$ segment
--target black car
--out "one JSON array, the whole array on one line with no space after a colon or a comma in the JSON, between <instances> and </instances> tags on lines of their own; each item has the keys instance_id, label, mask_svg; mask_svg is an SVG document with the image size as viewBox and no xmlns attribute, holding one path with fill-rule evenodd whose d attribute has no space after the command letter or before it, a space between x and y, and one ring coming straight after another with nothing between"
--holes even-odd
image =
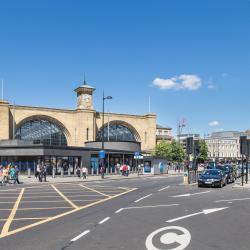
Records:
<instances>
[{"instance_id":1,"label":"black car","mask_svg":"<svg viewBox=\"0 0 250 250\"><path fill-rule=\"evenodd\" d=\"M224 172L217 169L208 169L210 170L205 170L200 176L198 180L198 187L207 186L216 187L214 186L219 187L221 188L227 184L227 181L226 176Z\"/></svg>"},{"instance_id":2,"label":"black car","mask_svg":"<svg viewBox=\"0 0 250 250\"><path fill-rule=\"evenodd\" d=\"M218 165L217 164L216 169L223 171L226 174L227 184L230 183L236 182L235 181L236 177L233 167L229 165Z\"/></svg>"}]
</instances>

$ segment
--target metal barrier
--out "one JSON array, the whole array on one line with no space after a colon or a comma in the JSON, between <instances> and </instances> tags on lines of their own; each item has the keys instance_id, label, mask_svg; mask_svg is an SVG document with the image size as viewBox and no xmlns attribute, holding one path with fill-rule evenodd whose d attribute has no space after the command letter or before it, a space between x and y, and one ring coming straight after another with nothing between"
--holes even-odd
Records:
<instances>
[{"instance_id":1,"label":"metal barrier","mask_svg":"<svg viewBox=\"0 0 250 250\"><path fill-rule=\"evenodd\" d=\"M201 171L193 170L189 170L188 173L188 184L190 184L197 183L198 181L199 175L203 172Z\"/></svg>"}]
</instances>

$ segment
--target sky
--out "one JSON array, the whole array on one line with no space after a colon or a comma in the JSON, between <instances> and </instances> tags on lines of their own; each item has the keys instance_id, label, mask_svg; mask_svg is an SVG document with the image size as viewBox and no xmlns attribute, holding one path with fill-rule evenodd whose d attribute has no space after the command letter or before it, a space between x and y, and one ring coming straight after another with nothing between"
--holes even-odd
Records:
<instances>
[{"instance_id":1,"label":"sky","mask_svg":"<svg viewBox=\"0 0 250 250\"><path fill-rule=\"evenodd\" d=\"M0 77L4 83L4 99L16 104L73 109L76 107L76 96L73 90L82 84L84 72L88 83L96 88L94 95L94 107L101 112L102 106L102 92L114 98L106 101L106 111L119 113L144 114L149 113L149 95L150 97L150 111L156 113L158 124L172 127L175 135L178 120L186 120L186 126L182 132L202 133L201 135L221 130L245 130L250 128L250 100L249 96L250 90L249 74L250 70L250 0L104 0L74 0L70 1L60 0L15 1L11 0L0 0Z\"/></svg>"}]
</instances>

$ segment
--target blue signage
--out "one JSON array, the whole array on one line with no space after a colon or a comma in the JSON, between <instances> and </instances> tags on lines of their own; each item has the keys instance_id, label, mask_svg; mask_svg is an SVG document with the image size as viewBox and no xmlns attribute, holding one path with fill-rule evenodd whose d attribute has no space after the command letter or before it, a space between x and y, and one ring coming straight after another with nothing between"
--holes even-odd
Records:
<instances>
[{"instance_id":1,"label":"blue signage","mask_svg":"<svg viewBox=\"0 0 250 250\"><path fill-rule=\"evenodd\" d=\"M140 155L140 153L139 152L135 152L134 155L135 157L139 157Z\"/></svg>"},{"instance_id":2,"label":"blue signage","mask_svg":"<svg viewBox=\"0 0 250 250\"><path fill-rule=\"evenodd\" d=\"M102 159L106 158L105 157L105 151L103 150L102 149L99 153L99 157Z\"/></svg>"}]
</instances>

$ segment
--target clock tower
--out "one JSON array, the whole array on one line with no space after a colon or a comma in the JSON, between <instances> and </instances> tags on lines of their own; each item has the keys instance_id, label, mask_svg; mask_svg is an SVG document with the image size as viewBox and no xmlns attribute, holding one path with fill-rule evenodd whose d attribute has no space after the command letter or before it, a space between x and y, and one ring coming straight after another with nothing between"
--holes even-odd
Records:
<instances>
[{"instance_id":1,"label":"clock tower","mask_svg":"<svg viewBox=\"0 0 250 250\"><path fill-rule=\"evenodd\" d=\"M77 94L77 109L93 109L93 93L95 90L95 88L87 84L85 80L84 81L83 85L82 85L75 89L75 91Z\"/></svg>"}]
</instances>

